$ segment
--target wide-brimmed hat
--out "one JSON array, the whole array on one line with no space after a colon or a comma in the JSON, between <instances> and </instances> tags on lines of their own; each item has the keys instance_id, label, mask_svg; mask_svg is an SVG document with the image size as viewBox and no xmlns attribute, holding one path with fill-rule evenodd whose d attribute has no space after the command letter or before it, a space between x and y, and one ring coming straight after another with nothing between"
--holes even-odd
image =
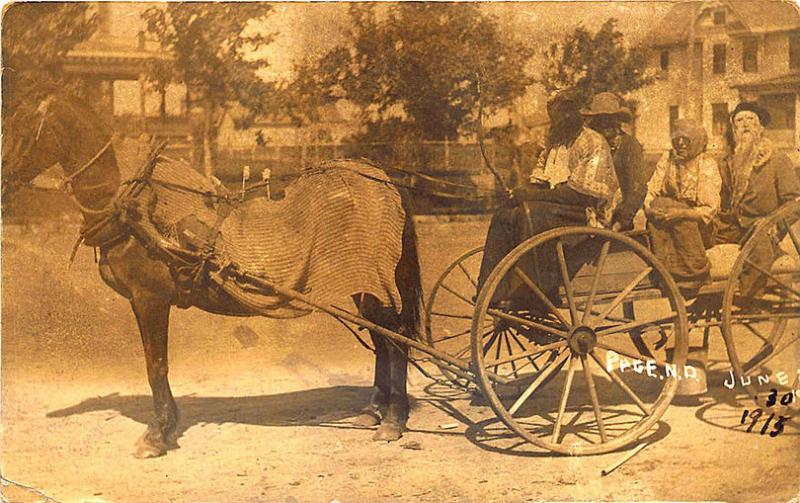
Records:
<instances>
[{"instance_id":1,"label":"wide-brimmed hat","mask_svg":"<svg viewBox=\"0 0 800 503\"><path fill-rule=\"evenodd\" d=\"M745 111L749 111L755 113L759 118L761 125L765 127L770 123L771 117L768 111L756 102L740 102L730 114L731 123L738 113Z\"/></svg>"},{"instance_id":2,"label":"wide-brimmed hat","mask_svg":"<svg viewBox=\"0 0 800 503\"><path fill-rule=\"evenodd\" d=\"M629 109L621 105L619 98L612 93L608 92L602 92L593 96L590 107L582 109L581 112L584 116L615 115L622 116L626 122L632 120L632 114Z\"/></svg>"}]
</instances>

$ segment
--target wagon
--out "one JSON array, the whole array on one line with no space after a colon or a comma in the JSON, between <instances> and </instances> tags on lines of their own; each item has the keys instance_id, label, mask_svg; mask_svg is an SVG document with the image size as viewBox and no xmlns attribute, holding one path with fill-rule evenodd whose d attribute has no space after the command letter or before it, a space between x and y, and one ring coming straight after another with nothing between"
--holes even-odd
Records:
<instances>
[{"instance_id":1,"label":"wagon","mask_svg":"<svg viewBox=\"0 0 800 503\"><path fill-rule=\"evenodd\" d=\"M708 347L710 335L721 332L730 371L740 389L755 390L756 377L785 370L797 389L796 371L800 357L799 331L790 323L800 316L800 202L790 202L759 223L743 245L719 245L708 252L712 263L711 280L684 299L685 288L671 277L662 263L653 255L647 231L621 233L589 227L566 227L554 229L526 240L499 262L478 292L477 275L483 249L478 247L461 255L442 273L428 296L425 337L428 345L459 359L471 358L470 374L445 360L433 359L450 385L478 390L505 425L517 435L543 449L573 455L605 453L629 445L647 433L663 415L680 386L703 387L702 360L693 358L688 346ZM769 240L777 257L769 271L755 263L754 249ZM757 294L745 298L738 289L743 274L755 275L762 287Z\"/></svg>"}]
</instances>

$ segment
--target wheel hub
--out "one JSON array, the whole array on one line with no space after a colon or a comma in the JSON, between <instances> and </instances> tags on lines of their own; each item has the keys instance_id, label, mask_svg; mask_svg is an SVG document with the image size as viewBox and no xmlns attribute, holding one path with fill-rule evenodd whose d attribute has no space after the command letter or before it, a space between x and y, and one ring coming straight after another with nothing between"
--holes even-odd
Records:
<instances>
[{"instance_id":1,"label":"wheel hub","mask_svg":"<svg viewBox=\"0 0 800 503\"><path fill-rule=\"evenodd\" d=\"M580 355L585 355L590 353L594 348L596 344L597 338L595 331L587 326L577 326L571 330L568 336L568 344L573 353Z\"/></svg>"}]
</instances>

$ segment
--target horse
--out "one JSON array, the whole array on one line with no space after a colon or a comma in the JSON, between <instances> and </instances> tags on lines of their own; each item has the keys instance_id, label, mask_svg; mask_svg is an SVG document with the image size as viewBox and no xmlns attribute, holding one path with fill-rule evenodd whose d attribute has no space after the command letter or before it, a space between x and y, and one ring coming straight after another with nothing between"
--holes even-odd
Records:
<instances>
[{"instance_id":1,"label":"horse","mask_svg":"<svg viewBox=\"0 0 800 503\"><path fill-rule=\"evenodd\" d=\"M104 119L89 106L62 90L49 89L38 99L22 100L7 122L2 154L4 180L18 180L14 173L22 173L27 180L57 163L63 168L68 191L82 214L84 230L101 224L109 215L123 181L112 141L113 132ZM109 237L96 245L99 249L99 273L106 284L129 301L138 326L146 360L146 369L153 400L153 416L142 436L136 441L134 455L140 459L160 456L177 447L178 410L168 380L168 340L170 310L178 304L179 290L169 264L152 254L135 234L127 231L124 223L112 221ZM404 223L394 236L402 245L393 280L402 301L400 308L380 302L374 295L360 291L348 292L361 316L374 324L413 338L420 334L422 293L415 232L408 195L390 183L384 183L385 189L399 195L404 215L399 217ZM354 419L355 425L377 428L373 438L378 441L394 441L399 439L406 428L409 412L407 381L408 347L370 330L375 352L374 377L370 401ZM260 315L225 295L200 293L191 306L211 313L232 316L253 316ZM361 246L379 246L376 241ZM397 213L396 207L383 209ZM11 187L3 186L4 193ZM364 183L382 183L374 180Z\"/></svg>"}]
</instances>

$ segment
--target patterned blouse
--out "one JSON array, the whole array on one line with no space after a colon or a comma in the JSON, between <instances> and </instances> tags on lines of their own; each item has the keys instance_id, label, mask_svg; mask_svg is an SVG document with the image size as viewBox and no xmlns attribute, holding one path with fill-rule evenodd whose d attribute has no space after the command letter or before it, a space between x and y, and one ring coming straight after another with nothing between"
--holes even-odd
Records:
<instances>
[{"instance_id":1,"label":"patterned blouse","mask_svg":"<svg viewBox=\"0 0 800 503\"><path fill-rule=\"evenodd\" d=\"M720 172L716 162L710 154L702 153L685 164L679 164L671 151L664 154L657 164L655 171L649 183L644 205L647 209L656 197L666 197L683 202L699 211L704 224L710 223L720 207L720 193L722 182Z\"/></svg>"},{"instance_id":2,"label":"patterned blouse","mask_svg":"<svg viewBox=\"0 0 800 503\"><path fill-rule=\"evenodd\" d=\"M535 183L544 181L549 182L552 187L562 183L566 183L571 188L580 193L598 198L601 202L608 203L612 201L619 187L610 148L604 137L592 129L584 127L572 145L559 147L551 149L547 155L541 157L537 166L531 173L531 182Z\"/></svg>"}]
</instances>

